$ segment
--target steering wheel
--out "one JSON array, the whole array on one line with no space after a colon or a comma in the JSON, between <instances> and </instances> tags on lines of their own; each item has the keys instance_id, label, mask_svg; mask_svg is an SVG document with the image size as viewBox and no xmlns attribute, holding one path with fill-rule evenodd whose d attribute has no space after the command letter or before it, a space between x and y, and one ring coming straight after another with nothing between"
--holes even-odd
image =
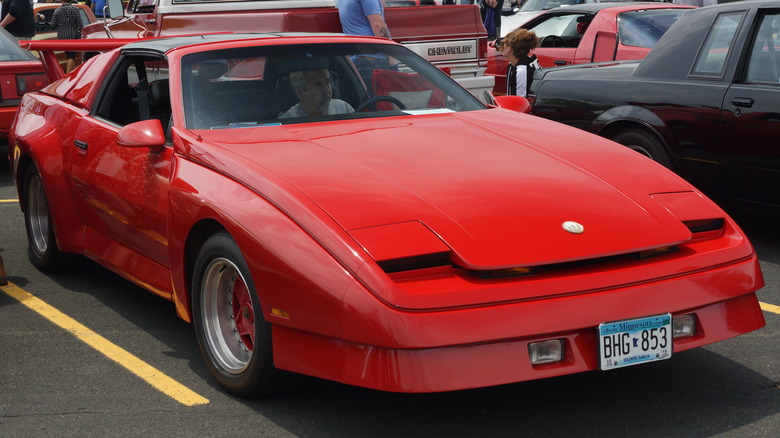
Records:
<instances>
[{"instance_id":1,"label":"steering wheel","mask_svg":"<svg viewBox=\"0 0 780 438\"><path fill-rule=\"evenodd\" d=\"M542 47L566 47L567 45L566 41L561 37L557 35L547 35L540 41L539 46ZM551 46L545 45L545 41L549 41L551 42Z\"/></svg>"},{"instance_id":2,"label":"steering wheel","mask_svg":"<svg viewBox=\"0 0 780 438\"><path fill-rule=\"evenodd\" d=\"M382 95L380 96L375 96L364 102L359 105L355 110L355 112L359 112L365 109L370 106L382 101L386 101L391 103L403 110L407 107L398 99L392 96L386 95Z\"/></svg>"},{"instance_id":3,"label":"steering wheel","mask_svg":"<svg viewBox=\"0 0 780 438\"><path fill-rule=\"evenodd\" d=\"M206 110L208 111L196 111L194 114L195 126L199 129L206 129L215 126L223 126L228 124L228 119L225 115L215 111Z\"/></svg>"}]
</instances>

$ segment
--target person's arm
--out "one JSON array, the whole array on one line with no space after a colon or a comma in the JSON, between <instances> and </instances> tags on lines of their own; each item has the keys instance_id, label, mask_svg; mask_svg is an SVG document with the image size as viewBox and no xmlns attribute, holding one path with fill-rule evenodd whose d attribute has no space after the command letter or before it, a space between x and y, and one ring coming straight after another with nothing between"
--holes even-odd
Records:
<instances>
[{"instance_id":1,"label":"person's arm","mask_svg":"<svg viewBox=\"0 0 780 438\"><path fill-rule=\"evenodd\" d=\"M367 16L367 18L371 26L374 36L390 39L390 34L384 19L381 14L371 14Z\"/></svg>"},{"instance_id":2,"label":"person's arm","mask_svg":"<svg viewBox=\"0 0 780 438\"><path fill-rule=\"evenodd\" d=\"M9 12L4 19L0 22L0 26L2 26L4 28L8 25L12 23L16 19L12 14L11 16L10 10Z\"/></svg>"}]
</instances>

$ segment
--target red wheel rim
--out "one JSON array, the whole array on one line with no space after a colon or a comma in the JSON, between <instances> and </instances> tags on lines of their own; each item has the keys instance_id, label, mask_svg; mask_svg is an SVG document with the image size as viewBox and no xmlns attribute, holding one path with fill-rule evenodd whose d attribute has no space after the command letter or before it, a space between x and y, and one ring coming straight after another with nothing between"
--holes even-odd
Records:
<instances>
[{"instance_id":1,"label":"red wheel rim","mask_svg":"<svg viewBox=\"0 0 780 438\"><path fill-rule=\"evenodd\" d=\"M232 302L233 314L236 327L237 333L245 347L253 351L255 335L254 314L251 298L247 287L241 277L237 277L233 289L233 298Z\"/></svg>"}]
</instances>

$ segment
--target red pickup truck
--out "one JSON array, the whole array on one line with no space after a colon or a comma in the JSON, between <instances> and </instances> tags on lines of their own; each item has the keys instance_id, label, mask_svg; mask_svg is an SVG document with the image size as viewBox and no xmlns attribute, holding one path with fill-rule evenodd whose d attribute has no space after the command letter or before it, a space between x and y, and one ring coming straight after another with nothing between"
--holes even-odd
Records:
<instances>
[{"instance_id":1,"label":"red pickup truck","mask_svg":"<svg viewBox=\"0 0 780 438\"><path fill-rule=\"evenodd\" d=\"M540 46L533 52L537 57L542 68L576 64L622 60L635 60L644 58L669 27L685 12L695 7L658 2L654 4L638 3L631 4L594 3L559 7L545 12L531 19L519 27L534 31L540 39ZM500 95L506 92L506 78L507 58L495 50L491 42L488 52L488 64L487 75L495 76L494 94Z\"/></svg>"},{"instance_id":2,"label":"red pickup truck","mask_svg":"<svg viewBox=\"0 0 780 438\"><path fill-rule=\"evenodd\" d=\"M184 0L132 0L123 8L121 0L108 0L107 20L83 28L86 38L137 38L236 31L243 32L342 32L335 0L222 0L206 1ZM388 6L385 11L386 21L394 40L402 44L447 72L463 86L479 97L493 89L493 77L484 75L487 64L487 36L477 5L440 5L428 2L418 2L419 6Z\"/></svg>"}]
</instances>

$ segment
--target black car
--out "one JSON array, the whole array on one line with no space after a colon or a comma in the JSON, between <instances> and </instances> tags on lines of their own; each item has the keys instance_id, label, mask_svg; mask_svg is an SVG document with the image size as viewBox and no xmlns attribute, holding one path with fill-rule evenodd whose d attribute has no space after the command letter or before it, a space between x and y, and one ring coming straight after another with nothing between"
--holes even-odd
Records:
<instances>
[{"instance_id":1,"label":"black car","mask_svg":"<svg viewBox=\"0 0 780 438\"><path fill-rule=\"evenodd\" d=\"M777 1L762 0L728 3L700 8L687 12L669 30L642 61L602 63L537 70L529 97L533 114L565 123L604 136L644 154L672 169L709 194L780 211L780 9Z\"/></svg>"}]
</instances>

